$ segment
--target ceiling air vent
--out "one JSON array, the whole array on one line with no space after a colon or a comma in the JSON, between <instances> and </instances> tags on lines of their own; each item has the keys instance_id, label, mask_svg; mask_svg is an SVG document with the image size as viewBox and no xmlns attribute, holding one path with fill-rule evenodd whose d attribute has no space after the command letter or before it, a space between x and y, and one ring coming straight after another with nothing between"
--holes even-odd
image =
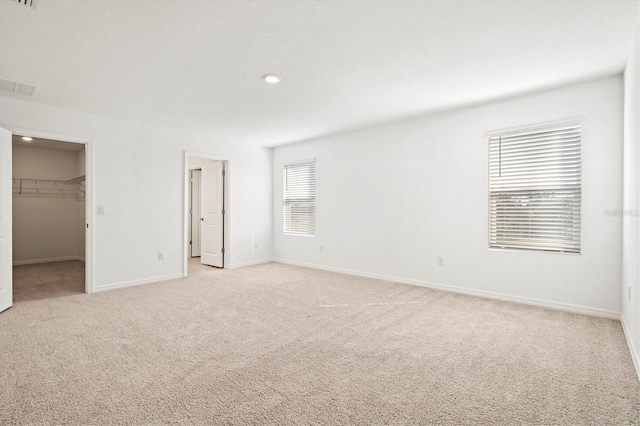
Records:
<instances>
[{"instance_id":1,"label":"ceiling air vent","mask_svg":"<svg viewBox=\"0 0 640 426\"><path fill-rule=\"evenodd\" d=\"M39 0L14 0L14 3L16 3L30 8L35 10L37 7Z\"/></svg>"},{"instance_id":2,"label":"ceiling air vent","mask_svg":"<svg viewBox=\"0 0 640 426\"><path fill-rule=\"evenodd\" d=\"M35 97L36 93L36 87L33 85L21 83L3 79L0 79L0 90L8 92L15 93L32 97Z\"/></svg>"}]
</instances>

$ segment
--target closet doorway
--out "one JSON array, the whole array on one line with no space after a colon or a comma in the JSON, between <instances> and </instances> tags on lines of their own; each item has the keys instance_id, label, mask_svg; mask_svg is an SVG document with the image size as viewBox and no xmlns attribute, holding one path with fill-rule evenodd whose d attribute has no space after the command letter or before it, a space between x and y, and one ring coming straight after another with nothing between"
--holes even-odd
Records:
<instances>
[{"instance_id":1,"label":"closet doorway","mask_svg":"<svg viewBox=\"0 0 640 426\"><path fill-rule=\"evenodd\" d=\"M13 299L14 303L72 295L86 292L86 243L87 223L86 212L87 186L86 182L87 158L85 144L43 138L14 133L12 137L12 227Z\"/></svg>"},{"instance_id":2,"label":"closet doorway","mask_svg":"<svg viewBox=\"0 0 640 426\"><path fill-rule=\"evenodd\" d=\"M185 153L185 249L184 276L187 276L189 268L196 268L202 272L207 267L227 268L230 263L229 236L229 177L230 159L202 154L193 154Z\"/></svg>"}]
</instances>

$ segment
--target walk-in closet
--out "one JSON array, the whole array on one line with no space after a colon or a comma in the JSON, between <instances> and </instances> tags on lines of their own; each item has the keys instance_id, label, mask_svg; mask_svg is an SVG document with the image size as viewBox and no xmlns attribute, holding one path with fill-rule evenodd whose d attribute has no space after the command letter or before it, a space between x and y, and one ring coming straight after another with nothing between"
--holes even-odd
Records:
<instances>
[{"instance_id":1,"label":"walk-in closet","mask_svg":"<svg viewBox=\"0 0 640 426\"><path fill-rule=\"evenodd\" d=\"M85 292L85 199L86 195L85 174L85 146L80 144L25 137L14 135L12 143L13 211L13 293L15 302L63 296Z\"/></svg>"}]
</instances>

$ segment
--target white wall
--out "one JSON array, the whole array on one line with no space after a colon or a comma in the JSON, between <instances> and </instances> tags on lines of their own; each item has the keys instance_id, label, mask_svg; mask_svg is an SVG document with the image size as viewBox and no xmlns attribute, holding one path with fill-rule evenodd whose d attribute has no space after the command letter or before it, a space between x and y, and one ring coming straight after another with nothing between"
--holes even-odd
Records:
<instances>
[{"instance_id":1,"label":"white wall","mask_svg":"<svg viewBox=\"0 0 640 426\"><path fill-rule=\"evenodd\" d=\"M638 212L640 208L639 196L640 186L640 132L639 128L640 112L640 77L639 56L640 44L636 35L634 45L624 73L624 210L630 214L625 215L623 223L623 269L622 292L622 318L626 334L634 359L637 372L640 378L640 230ZM632 293L629 299L629 287Z\"/></svg>"},{"instance_id":2,"label":"white wall","mask_svg":"<svg viewBox=\"0 0 640 426\"><path fill-rule=\"evenodd\" d=\"M47 198L13 197L13 262L19 263L76 258L78 257L78 223L77 204L83 204L72 198ZM77 152L36 148L32 147L14 146L13 151L13 178L66 180L77 175Z\"/></svg>"},{"instance_id":3,"label":"white wall","mask_svg":"<svg viewBox=\"0 0 640 426\"><path fill-rule=\"evenodd\" d=\"M271 149L236 145L219 141L210 135L180 129L155 127L72 110L2 97L0 101L0 126L28 129L90 139L92 147L94 182L92 211L99 205L105 205L108 214L88 219L94 231L94 288L98 290L181 275L183 270L184 248L184 150L222 156L231 158L233 169L231 175L231 265L271 259L271 228L272 222L271 163ZM252 239L255 235L260 247L253 252ZM165 252L165 261L156 260L158 251Z\"/></svg>"},{"instance_id":4,"label":"white wall","mask_svg":"<svg viewBox=\"0 0 640 426\"><path fill-rule=\"evenodd\" d=\"M397 279L418 284L438 285L479 294L503 295L507 298L614 316L621 310L621 218L606 217L604 211L622 209L622 78L617 76L578 85L307 142L274 148L273 169L274 195L274 258L278 260ZM488 250L488 164L487 131L557 120L584 115L583 142L583 218L582 255L567 255L536 252ZM289 236L282 233L282 167L286 162L316 157L317 177L316 237ZM445 266L436 265L436 256L445 256Z\"/></svg>"}]
</instances>

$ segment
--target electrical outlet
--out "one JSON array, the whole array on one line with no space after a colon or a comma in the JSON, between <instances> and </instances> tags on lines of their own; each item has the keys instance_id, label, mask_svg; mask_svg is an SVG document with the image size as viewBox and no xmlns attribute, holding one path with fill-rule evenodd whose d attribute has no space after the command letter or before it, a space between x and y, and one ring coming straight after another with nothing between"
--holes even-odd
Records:
<instances>
[{"instance_id":1,"label":"electrical outlet","mask_svg":"<svg viewBox=\"0 0 640 426\"><path fill-rule=\"evenodd\" d=\"M442 256L438 256L437 259L437 265L440 266L444 266L444 257Z\"/></svg>"},{"instance_id":2,"label":"electrical outlet","mask_svg":"<svg viewBox=\"0 0 640 426\"><path fill-rule=\"evenodd\" d=\"M164 260L164 252L158 252L158 260Z\"/></svg>"},{"instance_id":3,"label":"electrical outlet","mask_svg":"<svg viewBox=\"0 0 640 426\"><path fill-rule=\"evenodd\" d=\"M319 251L322 252L324 251L324 249L323 245L320 245L319 247Z\"/></svg>"}]
</instances>

